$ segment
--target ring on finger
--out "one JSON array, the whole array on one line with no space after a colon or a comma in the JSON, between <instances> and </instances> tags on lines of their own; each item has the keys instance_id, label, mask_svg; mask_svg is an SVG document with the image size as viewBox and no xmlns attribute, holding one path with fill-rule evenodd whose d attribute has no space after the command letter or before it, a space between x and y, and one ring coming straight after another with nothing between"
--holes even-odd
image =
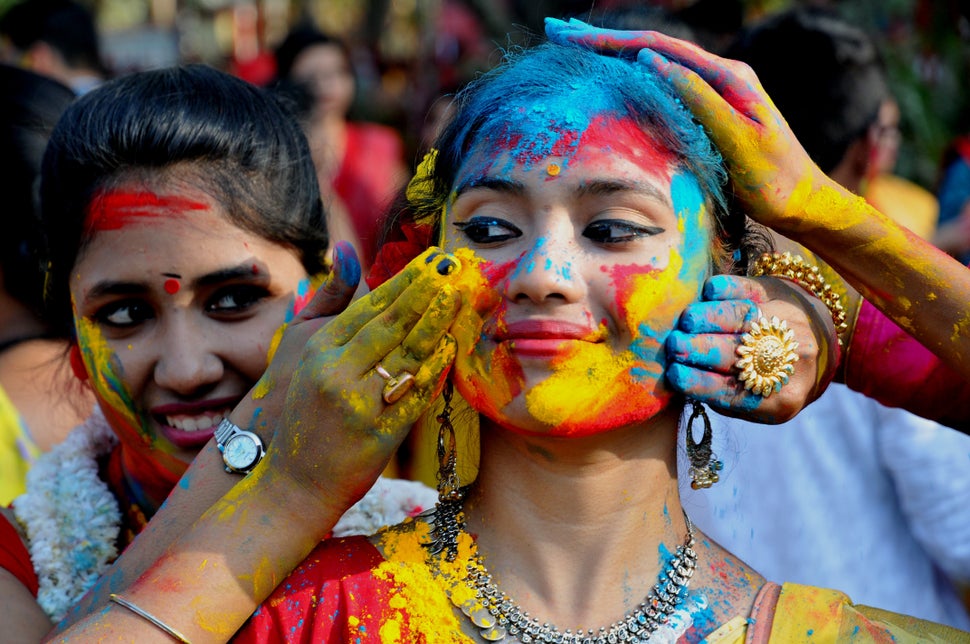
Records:
<instances>
[{"instance_id":1,"label":"ring on finger","mask_svg":"<svg viewBox=\"0 0 970 644\"><path fill-rule=\"evenodd\" d=\"M382 398L386 404L393 404L399 400L412 388L415 383L414 376L405 370L396 376L392 376L379 362L375 367L375 371L386 381L382 394Z\"/></svg>"},{"instance_id":2,"label":"ring on finger","mask_svg":"<svg viewBox=\"0 0 970 644\"><path fill-rule=\"evenodd\" d=\"M794 372L794 363L799 359L796 350L799 344L794 341L794 332L788 328L787 322L773 316L770 320L760 315L756 322L752 322L750 330L742 335L741 344L737 347L736 352L739 358L734 365L740 372L738 379L744 384L744 388L765 398L778 391L787 383Z\"/></svg>"}]
</instances>

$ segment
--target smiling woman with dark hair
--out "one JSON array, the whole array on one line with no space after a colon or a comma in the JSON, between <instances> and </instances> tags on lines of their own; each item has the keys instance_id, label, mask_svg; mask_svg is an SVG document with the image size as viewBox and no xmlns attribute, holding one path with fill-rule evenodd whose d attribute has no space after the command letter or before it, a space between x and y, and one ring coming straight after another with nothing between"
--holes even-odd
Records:
<instances>
[{"instance_id":1,"label":"smiling woman with dark hair","mask_svg":"<svg viewBox=\"0 0 970 644\"><path fill-rule=\"evenodd\" d=\"M272 435L271 410L281 406L290 372L276 370L261 382L275 334L290 321L292 327L347 304L361 274L351 247L336 247L333 273L327 260L328 234L315 171L304 134L270 93L214 69L199 65L131 74L109 82L73 102L53 128L44 158L41 189L43 219L49 255L46 288L50 324L70 340L70 366L98 401L93 413L51 452L40 457L28 475L27 489L0 518L0 591L3 622L25 627L5 634L22 641L43 635L68 612L151 519L194 459L216 438L225 469L244 474L256 465ZM401 481L377 487L360 512L351 512L338 531L370 531L395 516L398 520L434 502L430 488ZM331 362L332 370L359 363L357 344L347 343L348 354ZM407 426L417 416L396 419ZM181 488L194 494L190 479ZM320 284L322 297L311 301Z\"/></svg>"}]
</instances>

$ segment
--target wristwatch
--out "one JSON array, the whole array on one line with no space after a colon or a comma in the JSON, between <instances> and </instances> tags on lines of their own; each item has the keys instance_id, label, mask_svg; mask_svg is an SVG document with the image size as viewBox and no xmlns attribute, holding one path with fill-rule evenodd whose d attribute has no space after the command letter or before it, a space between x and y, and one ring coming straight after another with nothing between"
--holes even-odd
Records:
<instances>
[{"instance_id":1,"label":"wristwatch","mask_svg":"<svg viewBox=\"0 0 970 644\"><path fill-rule=\"evenodd\" d=\"M265 455L264 446L259 436L254 433L244 430L232 423L228 418L224 418L217 428L214 435L225 465L226 472L248 474Z\"/></svg>"}]
</instances>

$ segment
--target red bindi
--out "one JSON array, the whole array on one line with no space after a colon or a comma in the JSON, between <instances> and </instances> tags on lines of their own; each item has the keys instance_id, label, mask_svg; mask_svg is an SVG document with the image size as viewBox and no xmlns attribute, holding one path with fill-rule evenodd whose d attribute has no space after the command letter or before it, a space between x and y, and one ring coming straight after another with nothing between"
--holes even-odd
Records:
<instances>
[{"instance_id":1,"label":"red bindi","mask_svg":"<svg viewBox=\"0 0 970 644\"><path fill-rule=\"evenodd\" d=\"M175 295L180 289L180 283L177 279L169 278L164 283L164 290L169 294Z\"/></svg>"}]
</instances>

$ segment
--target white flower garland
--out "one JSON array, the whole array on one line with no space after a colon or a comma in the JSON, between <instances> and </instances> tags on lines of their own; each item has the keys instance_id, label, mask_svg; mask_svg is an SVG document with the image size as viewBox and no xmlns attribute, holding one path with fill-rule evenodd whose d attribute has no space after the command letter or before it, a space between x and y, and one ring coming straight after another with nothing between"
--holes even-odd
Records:
<instances>
[{"instance_id":1,"label":"white flower garland","mask_svg":"<svg viewBox=\"0 0 970 644\"><path fill-rule=\"evenodd\" d=\"M55 622L60 621L71 606L83 596L117 555L116 542L122 525L119 504L106 484L98 476L98 458L109 453L118 441L98 406L94 412L84 423L73 430L64 441L38 459L27 475L27 492L14 500L14 513L27 532L30 555L39 581L38 603ZM396 524L433 506L438 493L423 484L404 480L380 478L366 495L343 516L333 530L335 536L370 534L385 526Z\"/></svg>"},{"instance_id":2,"label":"white flower garland","mask_svg":"<svg viewBox=\"0 0 970 644\"><path fill-rule=\"evenodd\" d=\"M362 499L348 510L333 528L333 536L338 537L354 535L371 535L382 527L395 525L428 509L434 507L438 497L437 492L420 482L397 479L388 479L381 477Z\"/></svg>"},{"instance_id":3,"label":"white flower garland","mask_svg":"<svg viewBox=\"0 0 970 644\"><path fill-rule=\"evenodd\" d=\"M98 458L110 452L118 441L99 408L95 406L95 411L84 423L73 430L64 441L39 458L27 474L27 492L14 500L14 511L18 521L26 528L32 562L39 580L38 603L55 622L60 621L71 605L83 596L117 554L115 545L120 529L121 515L118 503L106 484L98 476Z\"/></svg>"}]
</instances>

